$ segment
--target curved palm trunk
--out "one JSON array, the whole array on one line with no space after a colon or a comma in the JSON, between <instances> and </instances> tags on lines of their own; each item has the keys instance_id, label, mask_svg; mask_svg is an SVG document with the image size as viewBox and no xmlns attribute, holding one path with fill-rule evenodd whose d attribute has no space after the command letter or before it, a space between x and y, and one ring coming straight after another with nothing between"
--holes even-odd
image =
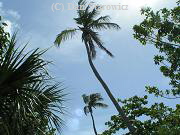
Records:
<instances>
[{"instance_id":1,"label":"curved palm trunk","mask_svg":"<svg viewBox=\"0 0 180 135\"><path fill-rule=\"evenodd\" d=\"M85 44L86 48L88 57L88 60L93 72L94 72L94 73L96 77L99 81L108 95L111 100L119 113L122 118L126 124L128 128L131 133L135 133L135 129L132 125L128 117L127 118L124 112L120 106L117 101L114 97L107 85L103 80L102 78L95 67L92 61L90 54L89 48L86 42Z\"/></svg>"},{"instance_id":2,"label":"curved palm trunk","mask_svg":"<svg viewBox=\"0 0 180 135\"><path fill-rule=\"evenodd\" d=\"M94 117L93 116L92 112L90 112L93 124L93 127L95 135L98 135L97 132L95 125Z\"/></svg>"}]
</instances>

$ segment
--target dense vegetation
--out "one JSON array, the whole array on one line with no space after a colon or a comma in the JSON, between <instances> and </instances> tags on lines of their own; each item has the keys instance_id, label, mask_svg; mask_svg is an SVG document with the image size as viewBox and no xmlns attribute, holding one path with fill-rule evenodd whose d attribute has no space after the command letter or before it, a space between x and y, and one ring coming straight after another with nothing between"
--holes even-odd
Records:
<instances>
[{"instance_id":1,"label":"dense vegetation","mask_svg":"<svg viewBox=\"0 0 180 135\"><path fill-rule=\"evenodd\" d=\"M5 32L3 28L8 25L0 20L0 68L0 134L3 135L50 135L55 131L54 126L60 131L63 122L60 115L63 113L63 109L62 104L64 100L63 88L59 87L59 83L55 83L48 74L46 66L49 62L42 59L42 55L46 52L38 49L33 50L27 53L25 49L27 45L21 49L17 47L16 34L11 37L9 33Z\"/></svg>"},{"instance_id":2,"label":"dense vegetation","mask_svg":"<svg viewBox=\"0 0 180 135\"><path fill-rule=\"evenodd\" d=\"M164 8L156 12L155 12L149 8L142 9L141 12L142 15L146 15L144 21L139 24L134 26L134 37L142 43L142 45L150 44L155 46L159 50L160 54L154 57L154 61L156 65L160 66L160 71L163 73L164 77L169 78L170 82L169 84L172 89L160 90L155 86L146 86L147 94L153 94L160 99L166 98L170 100L169 103L171 100L180 98L180 36L179 38L180 32L180 10L179 3L176 3L179 5L172 9ZM123 104L123 108L128 116L132 119L132 123L137 130L136 134L141 135L150 135L148 134L155 135L178 135L180 132L180 104L177 104L175 109L169 106L167 106L162 102L160 103L148 104L149 100L148 95L143 96L145 97L140 97L136 96L123 100L118 100ZM110 135L117 132L121 129L126 129L127 127L122 119L119 115L112 116L110 121L105 124L108 125L109 129L103 132L102 135Z\"/></svg>"}]
</instances>

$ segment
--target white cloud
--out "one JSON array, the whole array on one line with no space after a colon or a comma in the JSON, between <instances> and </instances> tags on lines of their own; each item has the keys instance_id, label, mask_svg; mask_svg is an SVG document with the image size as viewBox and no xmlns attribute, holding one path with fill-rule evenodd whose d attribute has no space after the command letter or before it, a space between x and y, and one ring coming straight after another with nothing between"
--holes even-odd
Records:
<instances>
[{"instance_id":1,"label":"white cloud","mask_svg":"<svg viewBox=\"0 0 180 135\"><path fill-rule=\"evenodd\" d=\"M12 10L8 10L7 13L9 15L13 17L18 20L18 18L19 20L21 16L20 15L17 11Z\"/></svg>"},{"instance_id":2,"label":"white cloud","mask_svg":"<svg viewBox=\"0 0 180 135\"><path fill-rule=\"evenodd\" d=\"M83 115L83 111L79 108L78 108L74 110L73 114L73 118L68 119L67 124L70 131L78 131L79 130L80 122L80 117L84 116Z\"/></svg>"},{"instance_id":3,"label":"white cloud","mask_svg":"<svg viewBox=\"0 0 180 135\"><path fill-rule=\"evenodd\" d=\"M3 4L4 3L0 2L0 15L4 16L8 16L12 17L17 20L20 19L21 16L20 15L17 11L11 10L7 10L3 9Z\"/></svg>"},{"instance_id":4,"label":"white cloud","mask_svg":"<svg viewBox=\"0 0 180 135\"><path fill-rule=\"evenodd\" d=\"M68 128L72 131L77 131L79 128L80 123L78 118L71 118L73 119L69 119L68 123L67 121Z\"/></svg>"},{"instance_id":5,"label":"white cloud","mask_svg":"<svg viewBox=\"0 0 180 135\"><path fill-rule=\"evenodd\" d=\"M1 15L5 15L5 11L2 9L3 5L2 1L1 3L0 1L0 13Z\"/></svg>"},{"instance_id":6,"label":"white cloud","mask_svg":"<svg viewBox=\"0 0 180 135\"><path fill-rule=\"evenodd\" d=\"M4 3L0 2L0 8L4 5L2 4Z\"/></svg>"},{"instance_id":7,"label":"white cloud","mask_svg":"<svg viewBox=\"0 0 180 135\"><path fill-rule=\"evenodd\" d=\"M101 50L99 54L99 56L100 60L104 59L107 54L103 51Z\"/></svg>"},{"instance_id":8,"label":"white cloud","mask_svg":"<svg viewBox=\"0 0 180 135\"><path fill-rule=\"evenodd\" d=\"M83 112L81 109L77 108L75 111L75 115L79 117L82 117L84 113Z\"/></svg>"},{"instance_id":9,"label":"white cloud","mask_svg":"<svg viewBox=\"0 0 180 135\"><path fill-rule=\"evenodd\" d=\"M20 19L20 16L18 12L13 10L6 10L3 8L3 4L4 3L0 2L0 14L3 18L12 17L14 18L10 20L9 19L7 20L2 20L8 25L5 27L5 31L10 33L12 35L14 29L19 29L20 28L18 24L17 25L16 20Z\"/></svg>"}]
</instances>

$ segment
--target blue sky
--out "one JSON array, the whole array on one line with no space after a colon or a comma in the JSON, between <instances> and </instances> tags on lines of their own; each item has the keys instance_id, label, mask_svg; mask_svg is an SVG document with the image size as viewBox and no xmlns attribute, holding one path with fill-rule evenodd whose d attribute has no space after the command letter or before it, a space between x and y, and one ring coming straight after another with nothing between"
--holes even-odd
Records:
<instances>
[{"instance_id":1,"label":"blue sky","mask_svg":"<svg viewBox=\"0 0 180 135\"><path fill-rule=\"evenodd\" d=\"M119 31L105 31L100 33L105 45L115 56L113 59L108 57L102 51L98 50L98 54L97 58L94 62L98 70L111 89L116 98L122 98L122 99L137 95L141 96L145 94L145 85L155 85L162 89L168 87L168 79L164 78L158 69L160 68L154 65L153 56L159 52L151 45L145 46L140 45L140 43L133 38L133 31L132 29L133 25L140 23L144 18L140 15L140 7L144 5L148 5L156 10L165 7L171 7L175 4L175 0L108 0L104 1L100 0L93 1L103 5L110 5L115 4L128 5L128 10L118 10L120 11L106 10L102 11L102 15L106 14L111 16L112 21L120 25L122 29ZM63 135L92 135L93 132L91 120L89 116L85 116L82 110L84 105L82 101L81 95L85 93L88 94L96 92L100 92L109 106L109 108L105 110L98 109L94 111L95 118L97 126L97 130L100 132L106 129L105 122L109 120L112 114L117 114L115 109L104 92L103 89L94 76L89 66L87 59L85 48L80 39L79 34L77 37L64 43L59 49L55 48L51 48L44 57L49 60L53 61L54 64L49 67L51 74L59 81L63 81L67 88L65 92L71 94L66 98L70 99L66 103L69 114L64 118L66 122L66 127L63 131ZM29 41L29 49L33 49L37 47L43 48L47 48L53 45L56 35L64 29L76 26L72 18L76 16L76 10L66 10L67 3L77 4L77 0L74 1L70 0L32 0L28 1L20 0L13 0L9 1L5 0L0 0L0 14L4 16L9 26L6 30L12 32L15 30L19 30L18 40L20 44L25 43ZM65 10L52 12L51 7L52 3L63 3L65 6ZM174 106L175 101L171 101L171 103L167 100L163 100L168 105ZM161 101L151 96L151 102L155 101L157 102Z\"/></svg>"}]
</instances>

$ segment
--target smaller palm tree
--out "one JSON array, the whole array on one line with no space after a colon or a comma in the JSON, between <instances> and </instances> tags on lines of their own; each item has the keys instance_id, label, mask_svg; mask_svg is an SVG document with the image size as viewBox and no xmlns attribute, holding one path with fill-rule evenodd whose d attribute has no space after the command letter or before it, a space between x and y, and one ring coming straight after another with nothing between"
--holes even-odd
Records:
<instances>
[{"instance_id":1,"label":"smaller palm tree","mask_svg":"<svg viewBox=\"0 0 180 135\"><path fill-rule=\"evenodd\" d=\"M99 107L100 108L107 108L108 106L108 105L101 102L102 101L104 100L101 95L100 93L92 93L94 94L90 94L89 96L85 94L82 95L84 102L86 105L84 108L84 112L86 116L89 112L90 114L92 119L93 125L93 127L95 135L98 135L97 132L95 125L95 123L93 115L93 108L97 109L95 108Z\"/></svg>"}]
</instances>

